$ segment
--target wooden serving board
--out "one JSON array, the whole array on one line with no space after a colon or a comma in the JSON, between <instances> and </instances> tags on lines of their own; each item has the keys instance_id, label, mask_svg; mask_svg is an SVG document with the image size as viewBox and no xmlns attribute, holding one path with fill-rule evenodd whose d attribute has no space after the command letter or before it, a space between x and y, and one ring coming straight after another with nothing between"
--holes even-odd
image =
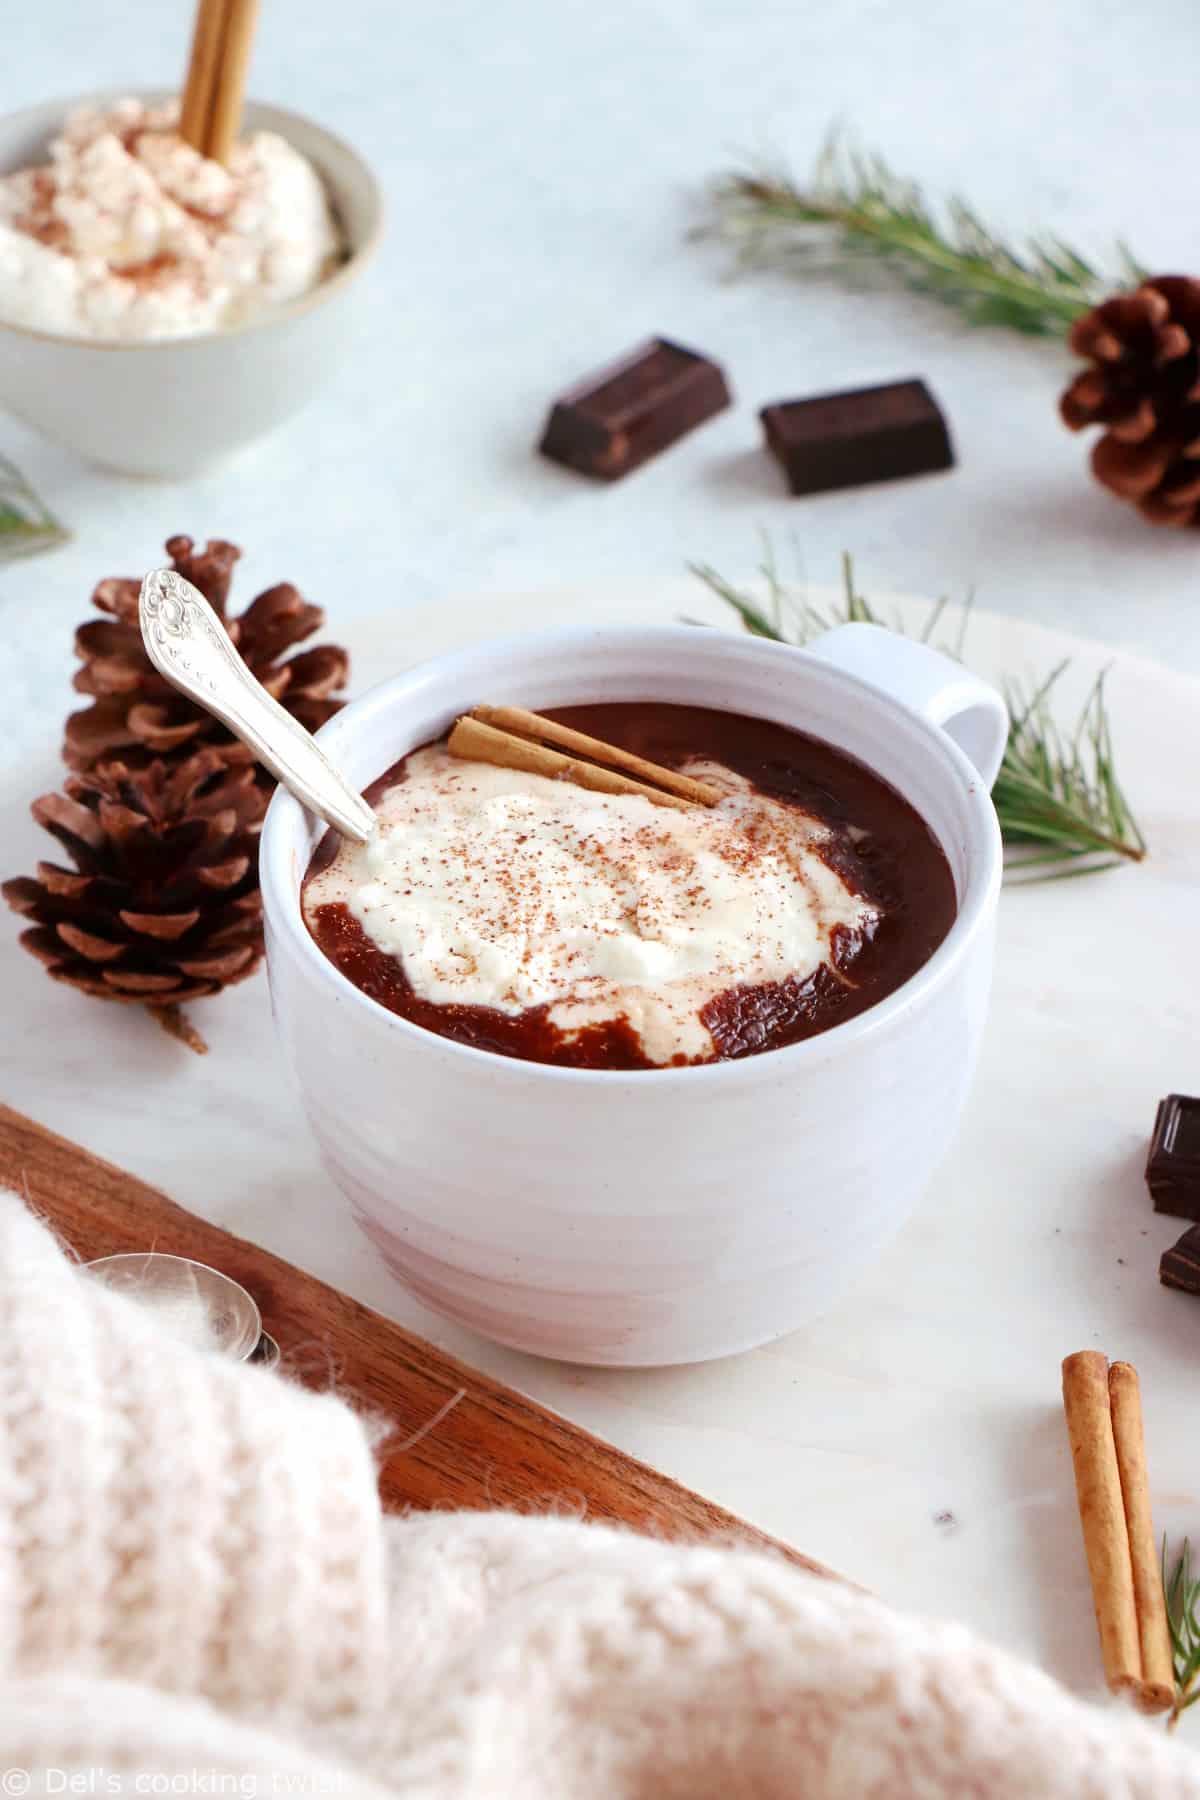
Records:
<instances>
[{"instance_id":1,"label":"wooden serving board","mask_svg":"<svg viewBox=\"0 0 1200 1800\"><path fill-rule=\"evenodd\" d=\"M281 1346L284 1372L314 1386L335 1388L367 1413L393 1422L397 1446L381 1464L380 1491L385 1509L509 1508L533 1513L564 1508L592 1520L620 1523L670 1538L691 1540L715 1536L781 1547L792 1560L823 1575L831 1572L771 1539L724 1510L502 1384L443 1353L427 1342L272 1254L184 1210L158 1191L7 1107L0 1106L0 1183L22 1194L80 1259L151 1248L205 1262L244 1284L260 1306L266 1328Z\"/></svg>"}]
</instances>

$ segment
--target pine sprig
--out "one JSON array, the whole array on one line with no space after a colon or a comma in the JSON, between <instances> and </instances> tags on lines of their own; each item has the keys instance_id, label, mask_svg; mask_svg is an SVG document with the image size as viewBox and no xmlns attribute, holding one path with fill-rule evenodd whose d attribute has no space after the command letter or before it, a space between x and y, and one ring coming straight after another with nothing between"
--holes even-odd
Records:
<instances>
[{"instance_id":1,"label":"pine sprig","mask_svg":"<svg viewBox=\"0 0 1200 1800\"><path fill-rule=\"evenodd\" d=\"M992 795L1009 850L1008 873L1022 879L1089 873L1145 858L1146 845L1116 777L1102 673L1093 685L1072 734L1064 739L1052 716L1049 701L1053 687L1069 664L1063 662L1026 698L1013 683L1006 690L1011 720L1009 740Z\"/></svg>"},{"instance_id":2,"label":"pine sprig","mask_svg":"<svg viewBox=\"0 0 1200 1800\"><path fill-rule=\"evenodd\" d=\"M1063 662L1030 692L1013 682L1006 685L1011 731L992 795L1006 848L1006 872L1011 882L1058 879L1097 872L1146 857L1146 844L1117 778L1102 676L1095 682L1072 731L1065 735L1055 721L1050 705L1053 691L1068 665ZM708 565L690 565L691 572L736 613L749 634L798 645L842 623L864 622L902 631L899 621L884 619L856 587L851 557L843 555L843 594L840 604L829 609L814 606L780 577L769 542L760 569L766 597L737 588ZM934 602L917 637L931 643L942 620L947 601ZM954 641L938 647L961 659L969 615L969 602Z\"/></svg>"},{"instance_id":3,"label":"pine sprig","mask_svg":"<svg viewBox=\"0 0 1200 1800\"><path fill-rule=\"evenodd\" d=\"M6 458L0 456L0 561L15 559L57 546L67 541L70 535L44 504L19 470Z\"/></svg>"},{"instance_id":4,"label":"pine sprig","mask_svg":"<svg viewBox=\"0 0 1200 1800\"><path fill-rule=\"evenodd\" d=\"M1034 236L1019 244L1007 242L963 200L952 195L939 210L929 202L917 184L895 173L880 155L846 148L835 134L828 141L809 182L801 185L787 171L763 167L735 171L718 179L712 190L715 219L704 229L733 243L744 262L760 265L786 261L811 267L883 265L912 287L935 295L977 325L1003 325L1027 334L1062 336L1071 322L1122 286L1136 285L1145 274L1122 244L1117 246L1118 276L1108 277L1055 235Z\"/></svg>"},{"instance_id":5,"label":"pine sprig","mask_svg":"<svg viewBox=\"0 0 1200 1800\"><path fill-rule=\"evenodd\" d=\"M1168 1720L1168 1729L1175 1729L1183 1712L1200 1700L1200 1578L1192 1577L1190 1559L1190 1542L1186 1537L1169 1576L1165 1534L1162 1546L1162 1577L1172 1646L1176 1692L1172 1710Z\"/></svg>"}]
</instances>

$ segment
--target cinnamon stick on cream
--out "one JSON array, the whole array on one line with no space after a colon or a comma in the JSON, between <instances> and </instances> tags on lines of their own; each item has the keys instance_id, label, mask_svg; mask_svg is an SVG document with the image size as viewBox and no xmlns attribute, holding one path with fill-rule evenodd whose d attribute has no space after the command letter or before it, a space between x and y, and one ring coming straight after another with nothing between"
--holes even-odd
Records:
<instances>
[{"instance_id":1,"label":"cinnamon stick on cream","mask_svg":"<svg viewBox=\"0 0 1200 1800\"><path fill-rule=\"evenodd\" d=\"M227 163L240 127L246 79L257 19L258 0L198 0L188 65L181 102L180 136L203 156Z\"/></svg>"},{"instance_id":2,"label":"cinnamon stick on cream","mask_svg":"<svg viewBox=\"0 0 1200 1800\"><path fill-rule=\"evenodd\" d=\"M227 6L226 0L199 0L196 12L191 46L181 103L180 136L201 154L207 154L209 123L213 107L218 70L222 55Z\"/></svg>"},{"instance_id":3,"label":"cinnamon stick on cream","mask_svg":"<svg viewBox=\"0 0 1200 1800\"><path fill-rule=\"evenodd\" d=\"M682 809L694 804L714 806L720 798L720 790L522 709L481 706L457 720L446 743L452 756L530 772L605 793L638 795L661 805ZM542 739L578 752L568 756Z\"/></svg>"},{"instance_id":4,"label":"cinnamon stick on cream","mask_svg":"<svg viewBox=\"0 0 1200 1800\"><path fill-rule=\"evenodd\" d=\"M1110 1365L1102 1352L1084 1351L1068 1356L1062 1364L1062 1386L1081 1522L1106 1681L1112 1692L1129 1694L1146 1711L1166 1710L1173 1700L1173 1665L1161 1584L1155 1555L1136 1371L1124 1363Z\"/></svg>"}]
</instances>

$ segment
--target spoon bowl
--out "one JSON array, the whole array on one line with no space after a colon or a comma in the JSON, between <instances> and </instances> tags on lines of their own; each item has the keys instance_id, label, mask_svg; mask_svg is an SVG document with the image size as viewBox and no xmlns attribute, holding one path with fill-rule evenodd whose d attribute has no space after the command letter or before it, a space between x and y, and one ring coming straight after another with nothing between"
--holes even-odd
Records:
<instances>
[{"instance_id":1,"label":"spoon bowl","mask_svg":"<svg viewBox=\"0 0 1200 1800\"><path fill-rule=\"evenodd\" d=\"M239 656L218 615L197 588L173 569L152 570L143 580L139 601L139 623L146 652L155 669L170 683L226 725L306 808L355 843L366 844L378 825L373 809L336 769L308 731L270 695Z\"/></svg>"}]
</instances>

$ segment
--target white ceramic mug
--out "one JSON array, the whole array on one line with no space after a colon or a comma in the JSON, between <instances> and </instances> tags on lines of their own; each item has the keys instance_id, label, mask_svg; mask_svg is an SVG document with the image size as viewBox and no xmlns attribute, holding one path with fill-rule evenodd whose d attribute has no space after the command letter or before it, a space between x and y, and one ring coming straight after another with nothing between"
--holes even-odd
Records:
<instances>
[{"instance_id":1,"label":"white ceramic mug","mask_svg":"<svg viewBox=\"0 0 1200 1800\"><path fill-rule=\"evenodd\" d=\"M482 644L401 673L346 708L319 735L331 757L360 788L480 700L544 706L641 699L718 707L804 730L869 764L915 806L939 839L957 884L958 916L948 936L916 975L865 1013L794 1045L729 1063L636 1072L574 1070L501 1057L427 1032L369 1000L324 957L303 925L299 888L322 827L281 789L269 809L260 849L269 974L279 1033L327 1166L392 1272L428 1305L489 1337L546 1356L599 1364L658 1364L708 1359L766 1342L820 1313L905 1221L954 1134L968 1091L986 1011L1002 850L989 790L1002 754L1008 719L1000 696L945 657L875 626L848 625L804 650L695 628L559 630Z\"/></svg>"}]
</instances>

